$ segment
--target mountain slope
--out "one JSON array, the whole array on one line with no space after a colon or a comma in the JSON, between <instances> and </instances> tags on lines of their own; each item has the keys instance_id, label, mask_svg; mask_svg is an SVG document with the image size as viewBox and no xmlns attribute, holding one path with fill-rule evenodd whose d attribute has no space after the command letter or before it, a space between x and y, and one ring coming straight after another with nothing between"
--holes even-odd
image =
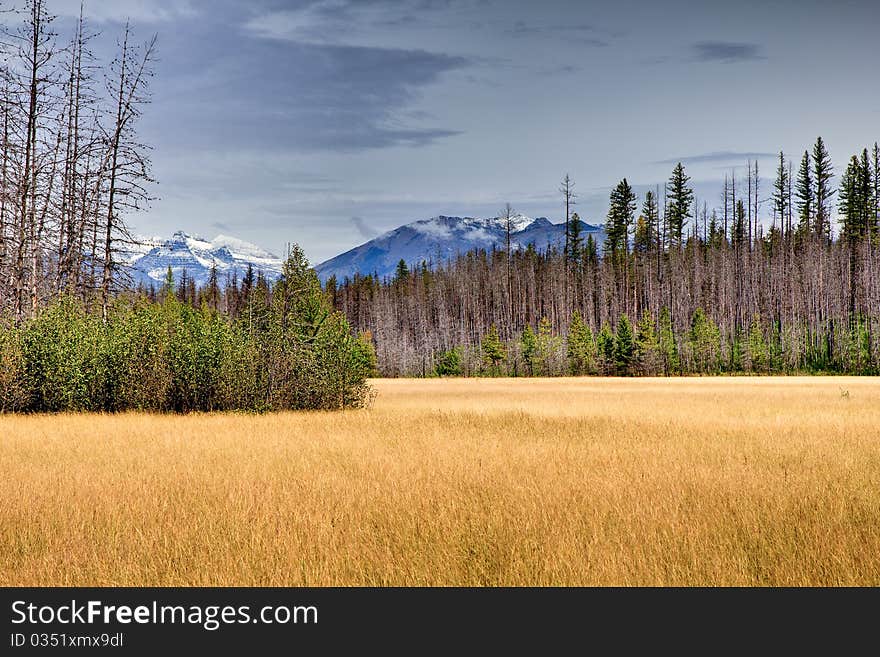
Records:
<instances>
[{"instance_id":1,"label":"mountain slope","mask_svg":"<svg viewBox=\"0 0 880 657\"><path fill-rule=\"evenodd\" d=\"M474 249L503 248L506 242L506 219L499 217L489 218L455 217L441 215L402 226L317 265L315 269L323 282L332 275L340 280L357 274L376 274L380 277L393 275L398 262L402 259L409 264L418 264L423 261L436 266ZM545 218L532 219L523 215L516 215L512 220L511 242L514 248L525 248L530 244L540 250L553 246L561 248L564 242L565 228L564 223L554 224ZM582 235L585 240L589 233L601 244L605 238L604 227L581 223Z\"/></svg>"},{"instance_id":2,"label":"mountain slope","mask_svg":"<svg viewBox=\"0 0 880 657\"><path fill-rule=\"evenodd\" d=\"M251 264L255 272L261 271L268 279L276 279L281 275L282 261L277 256L253 244L229 236L219 235L210 241L178 230L170 239L155 238L141 238L138 245L131 246L127 260L134 284L142 283L146 286L160 284L165 280L168 267L172 269L175 281L179 282L185 269L187 276L193 279L197 285L204 285L209 279L212 265L216 266L219 285L223 285L236 274L240 281Z\"/></svg>"}]
</instances>

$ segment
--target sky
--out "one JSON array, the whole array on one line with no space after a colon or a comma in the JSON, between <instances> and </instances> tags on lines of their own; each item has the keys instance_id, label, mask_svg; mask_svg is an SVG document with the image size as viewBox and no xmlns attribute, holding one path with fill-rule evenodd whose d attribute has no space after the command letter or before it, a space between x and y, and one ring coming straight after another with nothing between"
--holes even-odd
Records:
<instances>
[{"instance_id":1,"label":"sky","mask_svg":"<svg viewBox=\"0 0 880 657\"><path fill-rule=\"evenodd\" d=\"M178 229L210 238L222 233L247 240L280 254L290 242L299 243L315 265L398 225L438 215L497 216L506 202L525 215L564 219L559 182L567 172L575 182L576 210L587 223L604 223L610 189L624 176L641 193L665 182L676 162L683 162L702 205L718 206L724 173L744 176L747 160L758 160L762 177L761 200L768 198L779 150L795 161L822 134L839 173L851 154L880 139L880 87L877 83L880 4L877 0L663 0L543 0L85 0L85 13L92 29L101 33L95 49L109 55L127 19L140 41L159 35L151 102L140 121L140 135L152 148L155 199L150 210L126 219L137 234L167 236ZM48 0L63 35L80 10L76 0Z\"/></svg>"}]
</instances>

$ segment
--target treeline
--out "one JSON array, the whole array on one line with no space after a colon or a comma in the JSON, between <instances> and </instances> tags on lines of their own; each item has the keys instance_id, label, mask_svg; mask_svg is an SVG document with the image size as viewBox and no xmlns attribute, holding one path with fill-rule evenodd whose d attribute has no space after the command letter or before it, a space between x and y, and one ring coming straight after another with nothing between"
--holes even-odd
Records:
<instances>
[{"instance_id":1,"label":"treeline","mask_svg":"<svg viewBox=\"0 0 880 657\"><path fill-rule=\"evenodd\" d=\"M371 391L365 380L375 370L375 354L367 337L354 337L344 316L330 306L317 278L299 248L294 248L284 267L282 278L271 286L264 280L238 293L241 304L236 314L226 313L203 298L198 306L179 299L171 274L155 300L132 294L117 294L103 314L97 307L91 310L77 296L65 296L22 322L0 322L0 412L115 411L131 410L183 412L229 410L264 411L291 409L331 409L363 406L369 402Z\"/></svg>"},{"instance_id":2,"label":"treeline","mask_svg":"<svg viewBox=\"0 0 880 657\"><path fill-rule=\"evenodd\" d=\"M476 250L435 269L402 263L392 280L380 280L370 275L326 282L327 293L356 329L373 333L381 373L385 376L623 374L633 375L711 373L880 372L880 149L877 145L853 155L839 185L834 185L830 157L820 137L811 150L803 152L797 172L782 152L769 193L762 197L757 163L749 162L745 181L732 173L725 178L718 208L696 201L683 165L677 164L664 190L650 191L640 200L625 178L611 191L605 245L580 237L571 178L566 176L561 190L566 211L566 238L561 248Z\"/></svg>"},{"instance_id":3,"label":"treeline","mask_svg":"<svg viewBox=\"0 0 880 657\"><path fill-rule=\"evenodd\" d=\"M105 317L114 293L125 287L124 256L132 241L126 226L126 214L145 208L151 200L150 148L137 137L137 122L148 99L156 37L138 45L128 25L117 36L117 54L111 62L99 62L92 52L97 37L81 16L67 36L56 33L57 20L48 11L44 0L25 0L19 8L1 13L0 63L0 314L11 314L16 321L36 317L42 308L61 296L76 296L89 306L98 305Z\"/></svg>"}]
</instances>

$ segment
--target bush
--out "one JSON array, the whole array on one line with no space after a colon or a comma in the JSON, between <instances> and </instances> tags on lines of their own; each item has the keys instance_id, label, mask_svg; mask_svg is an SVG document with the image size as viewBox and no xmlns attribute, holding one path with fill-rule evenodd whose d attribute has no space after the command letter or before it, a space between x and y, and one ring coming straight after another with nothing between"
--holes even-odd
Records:
<instances>
[{"instance_id":1,"label":"bush","mask_svg":"<svg viewBox=\"0 0 880 657\"><path fill-rule=\"evenodd\" d=\"M353 336L344 315L334 312L300 250L296 247L285 265L283 277L267 296L257 288L249 301L262 321L235 321L205 306L195 309L168 293L160 304L143 299L117 299L110 309L106 322L75 299L57 301L35 317L17 326L0 324L0 412L120 411L133 410L178 412L232 410L332 409L364 406L371 395L365 378L375 372L376 356L369 335Z\"/></svg>"}]
</instances>

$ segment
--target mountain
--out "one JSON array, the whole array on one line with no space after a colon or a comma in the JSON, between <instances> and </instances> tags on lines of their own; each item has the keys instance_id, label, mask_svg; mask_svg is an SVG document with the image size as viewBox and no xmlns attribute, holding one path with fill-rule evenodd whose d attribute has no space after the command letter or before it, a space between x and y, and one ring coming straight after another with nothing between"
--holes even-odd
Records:
<instances>
[{"instance_id":1,"label":"mountain","mask_svg":"<svg viewBox=\"0 0 880 657\"><path fill-rule=\"evenodd\" d=\"M340 281L355 274L377 274L381 277L392 276L401 258L410 265L419 264L423 261L435 266L474 249L506 248L506 219L501 217L483 218L442 216L416 221L399 227L348 251L317 265L315 269L322 281L334 275ZM525 248L530 244L541 251L551 246L561 247L564 243L565 223L554 224L544 217L533 219L520 214L512 218L511 246L516 249ZM591 233L601 246L605 239L604 226L581 223L583 240Z\"/></svg>"},{"instance_id":2,"label":"mountain","mask_svg":"<svg viewBox=\"0 0 880 657\"><path fill-rule=\"evenodd\" d=\"M126 261L135 284L142 283L147 286L161 284L165 279L168 267L172 269L175 281L179 282L183 271L199 285L205 284L209 279L212 264L216 266L220 286L224 285L226 280L236 274L240 281L251 264L255 272L260 271L269 279L275 280L281 275L282 261L277 256L253 244L228 236L220 235L209 241L201 237L189 235L181 230L168 239L154 237L138 239L138 243L130 247Z\"/></svg>"}]
</instances>

